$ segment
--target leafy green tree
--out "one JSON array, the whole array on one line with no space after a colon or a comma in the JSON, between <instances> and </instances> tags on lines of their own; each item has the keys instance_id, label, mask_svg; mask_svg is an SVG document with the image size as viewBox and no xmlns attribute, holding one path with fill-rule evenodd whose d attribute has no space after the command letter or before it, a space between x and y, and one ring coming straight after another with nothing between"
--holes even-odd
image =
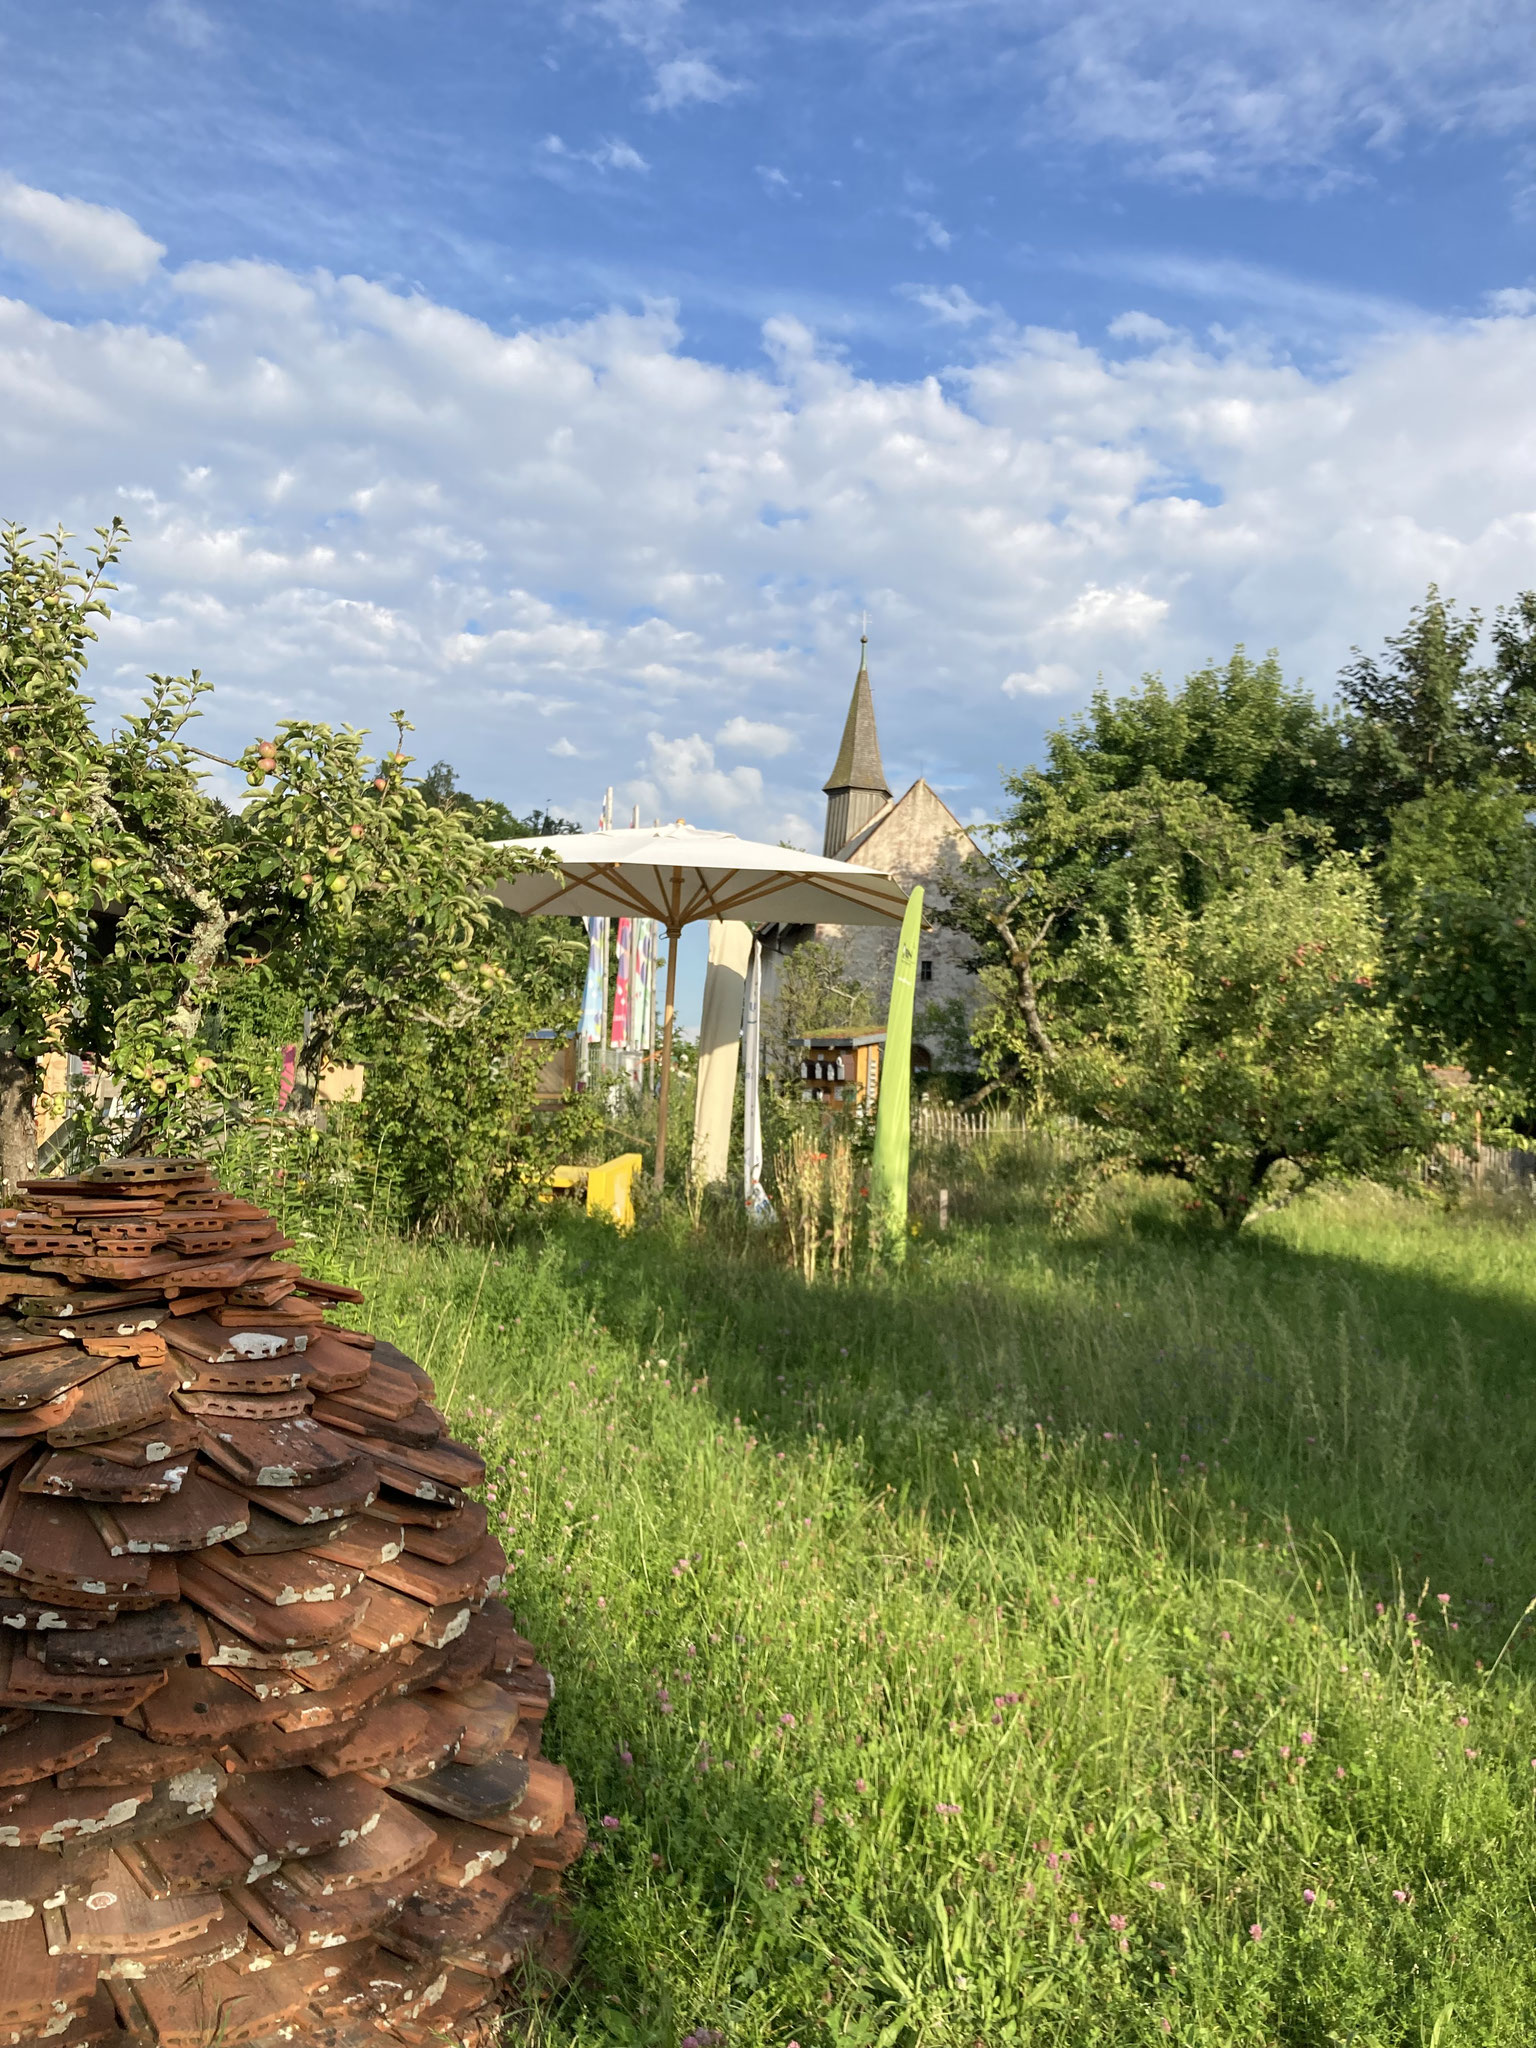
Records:
<instances>
[{"instance_id":1,"label":"leafy green tree","mask_svg":"<svg viewBox=\"0 0 1536 2048\"><path fill-rule=\"evenodd\" d=\"M1536 593L1527 592L1497 612L1490 633L1492 661L1482 666L1474 660L1480 628L1475 612L1460 619L1433 589L1379 663L1357 655L1344 680L1351 711L1352 798L1361 841L1380 854L1377 874L1388 916L1390 979L1404 1024L1418 1049L1439 1062L1467 1065L1482 1086L1498 1086L1506 1113L1526 1114L1536 1088L1536 1065L1528 1049L1536 999L1530 929L1536 885L1528 807L1536 785Z\"/></svg>"},{"instance_id":2,"label":"leafy green tree","mask_svg":"<svg viewBox=\"0 0 1536 2048\"><path fill-rule=\"evenodd\" d=\"M1496 774L1527 794L1536 793L1536 591L1527 591L1496 612L1490 634L1493 650L1492 672L1496 703L1494 732Z\"/></svg>"},{"instance_id":3,"label":"leafy green tree","mask_svg":"<svg viewBox=\"0 0 1536 2048\"><path fill-rule=\"evenodd\" d=\"M1281 833L1252 834L1245 857L1199 910L1192 909L1172 878L1137 889L1118 932L1103 915L1089 916L1061 964L1059 988L1071 997L1046 1083L1049 1100L1093 1134L1097 1173L1125 1168L1175 1177L1189 1186L1191 1207L1234 1229L1260 1206L1322 1181L1362 1177L1402 1184L1445 1134L1434 1088L1401 1043L1392 1012L1379 996L1380 919L1373 888L1355 859L1335 854L1308 869L1290 859Z\"/></svg>"},{"instance_id":4,"label":"leafy green tree","mask_svg":"<svg viewBox=\"0 0 1536 2048\"><path fill-rule=\"evenodd\" d=\"M1394 810L1440 786L1471 788L1494 774L1536 789L1536 593L1525 593L1497 613L1490 633L1492 661L1480 660L1481 615L1461 612L1432 586L1401 634L1389 636L1379 657L1356 650L1340 675L1338 710L1321 707L1304 687L1286 683L1275 654L1253 663L1240 646L1225 665L1206 665L1170 691L1155 674L1124 695L1097 692L1086 711L1049 734L1040 784L1061 794L1130 790L1147 775L1197 784L1259 830L1292 816L1324 826L1334 845L1377 853L1387 845Z\"/></svg>"},{"instance_id":5,"label":"leafy green tree","mask_svg":"<svg viewBox=\"0 0 1536 2048\"><path fill-rule=\"evenodd\" d=\"M1328 852L1325 832L1313 825L1252 831L1235 811L1194 782L1166 783L1149 769L1129 788L1062 787L1034 770L1008 781L1017 802L991 836L986 869L975 863L955 894L946 920L973 936L990 996L975 1036L989 1082L1074 1117L1089 1135L1095 1172L1129 1168L1172 1175L1190 1184L1192 1206L1233 1227L1260 1201L1325 1178L1355 1173L1401 1179L1440 1136L1434 1094L1381 993L1382 918L1372 882L1356 858Z\"/></svg>"},{"instance_id":6,"label":"leafy green tree","mask_svg":"<svg viewBox=\"0 0 1536 2048\"><path fill-rule=\"evenodd\" d=\"M301 720L283 721L272 741L255 741L240 759L252 791L233 839L230 881L238 908L231 939L243 962L303 1001L310 1023L300 1062L315 1073L339 1055L364 1021L377 1034L411 1022L452 1030L477 1009L484 989L506 973L484 943L492 919L486 891L498 877L529 863L482 840L456 811L433 807L408 775L404 714L393 713L398 745L376 761L363 751L366 734Z\"/></svg>"},{"instance_id":7,"label":"leafy green tree","mask_svg":"<svg viewBox=\"0 0 1536 2048\"><path fill-rule=\"evenodd\" d=\"M142 712L128 716L103 744L115 812L142 849L146 885L129 897L96 892L80 978L78 1046L109 1066L122 1086L121 1105L134 1119L122 1142L134 1146L156 1127L164 1139L196 1134L218 1110L225 1086L210 1027L227 980L227 948L239 908L231 899L230 814L204 790L195 752L183 736L209 686L195 672L189 679L152 675Z\"/></svg>"},{"instance_id":8,"label":"leafy green tree","mask_svg":"<svg viewBox=\"0 0 1536 2048\"><path fill-rule=\"evenodd\" d=\"M0 535L0 906L3 910L0 998L0 1201L34 1168L35 1103L42 1060L68 1043L75 995L76 961L101 873L91 862L115 863L125 850L106 810L105 777L80 685L93 618L106 614L107 570L116 559L119 535L108 528L84 573L64 552L65 535L33 545L19 528L7 527Z\"/></svg>"},{"instance_id":9,"label":"leafy green tree","mask_svg":"<svg viewBox=\"0 0 1536 2048\"><path fill-rule=\"evenodd\" d=\"M481 813L431 804L411 777L402 740L378 762L363 753L364 734L293 720L241 756L250 795L235 817L206 795L186 729L208 687L198 678L152 677L143 710L103 737L82 686L94 619L106 614L107 573L128 536L114 523L82 571L67 555L62 534L36 543L15 528L0 536L0 900L5 912L0 968L0 1175L9 1187L33 1169L36 1095L42 1064L51 1052L78 1051L110 1067L121 1088L114 1138L141 1145L193 1144L248 1103L251 1075L220 1053L211 1021L253 989L287 998L310 1019L301 1059L312 1074L367 1035L388 1059L427 1036L469 1033L521 988L525 1015L548 999L570 949L562 929L505 919L486 897L491 882L528 859L492 846L477 829Z\"/></svg>"},{"instance_id":10,"label":"leafy green tree","mask_svg":"<svg viewBox=\"0 0 1536 2048\"><path fill-rule=\"evenodd\" d=\"M159 921L140 902L121 914L100 904L92 1003L105 1012L94 1038L120 1085L119 1142L197 1147L209 1126L239 1116L254 1094L252 1073L218 1049L209 1016L252 996L283 1000L308 1019L299 1064L313 1078L335 1059L355 1053L362 1034L395 1049L409 1030L464 1031L512 974L489 940L494 914L485 894L493 879L526 862L479 839L460 814L429 806L408 774L404 715L395 714L399 745L376 761L364 752L364 733L294 720L241 755L250 794L236 818L201 795L183 731L205 687L195 679L153 678L145 714L128 720L109 748L120 814L137 826L162 888L146 893Z\"/></svg>"},{"instance_id":11,"label":"leafy green tree","mask_svg":"<svg viewBox=\"0 0 1536 2048\"><path fill-rule=\"evenodd\" d=\"M872 992L852 971L846 946L832 941L811 939L792 949L780 962L772 998L764 1007L762 1030L764 1069L786 1088L797 1086L802 1052L800 1040L814 1031L854 1031L872 1027L877 1020Z\"/></svg>"},{"instance_id":12,"label":"leafy green tree","mask_svg":"<svg viewBox=\"0 0 1536 2048\"><path fill-rule=\"evenodd\" d=\"M135 903L96 905L84 984L99 1019L89 1042L112 1068L131 1127L115 1132L122 1142L197 1145L208 1126L238 1115L253 1095L253 1075L219 1048L210 1017L260 991L307 1016L300 1065L311 1077L356 1048L362 1034L399 1059L409 1031L464 1032L513 980L538 989L547 937L526 927L510 940L485 892L492 880L525 860L489 846L461 814L428 805L410 776L403 716L396 714L398 746L377 762L363 751L365 734L304 721L285 721L272 741L255 741L242 757L251 794L236 818L202 794L184 730L206 688L199 680L154 677L144 714L128 719L106 748L117 815L136 831L152 878Z\"/></svg>"},{"instance_id":13,"label":"leafy green tree","mask_svg":"<svg viewBox=\"0 0 1536 2048\"><path fill-rule=\"evenodd\" d=\"M1498 1082L1515 1090L1526 1105L1536 1099L1536 830L1529 821L1530 797L1506 782L1469 790L1443 787L1397 809L1379 879L1388 915L1390 979L1401 1017L1422 1054L1443 1064L1465 1065L1480 1083Z\"/></svg>"},{"instance_id":14,"label":"leafy green tree","mask_svg":"<svg viewBox=\"0 0 1536 2048\"><path fill-rule=\"evenodd\" d=\"M1193 782L1165 782L1150 768L1134 786L1101 788L1081 780L1058 782L1049 771L1029 770L1004 780L1014 803L988 835L985 860L968 863L938 921L966 933L974 943L979 972L992 1000L977 1023L976 1042L986 1087L1037 1097L1057 1051L1052 1023L1063 962L1089 917L1115 936L1123 935L1139 889L1151 884L1173 888L1192 912L1227 884L1251 835L1230 808Z\"/></svg>"},{"instance_id":15,"label":"leafy green tree","mask_svg":"<svg viewBox=\"0 0 1536 2048\"><path fill-rule=\"evenodd\" d=\"M1432 586L1401 634L1389 636L1380 659L1356 651L1341 674L1346 762L1340 840L1378 853L1387 846L1395 811L1438 788L1472 790L1496 778L1536 790L1536 593L1526 592L1496 612L1490 635L1492 661L1478 659L1482 622L1476 610L1462 614Z\"/></svg>"},{"instance_id":16,"label":"leafy green tree","mask_svg":"<svg viewBox=\"0 0 1536 2048\"><path fill-rule=\"evenodd\" d=\"M96 732L82 684L95 619L107 616L108 572L128 537L120 521L97 532L97 545L83 570L67 554L63 532L34 541L15 526L0 533L0 1034L0 1183L7 1192L35 1168L35 1110L42 1065L49 1055L72 1050L105 1059L131 1043L133 1062L149 1067L148 1039L188 1093L203 1088L209 1065L195 1045L202 989L222 944L225 917L208 883L213 808L202 795L178 735L202 686L155 677L144 714L108 740Z\"/></svg>"},{"instance_id":17,"label":"leafy green tree","mask_svg":"<svg viewBox=\"0 0 1536 2048\"><path fill-rule=\"evenodd\" d=\"M1536 591L1525 591L1511 605L1499 607L1491 633L1494 649L1494 665L1497 682L1513 723L1518 712L1518 723L1523 726L1528 709L1536 698Z\"/></svg>"},{"instance_id":18,"label":"leafy green tree","mask_svg":"<svg viewBox=\"0 0 1536 2048\"><path fill-rule=\"evenodd\" d=\"M524 817L519 817L498 799L477 800L458 787L456 771L446 761L438 761L421 777L418 785L425 801L433 807L458 813L478 837L495 840L563 835L579 832L579 825L540 806Z\"/></svg>"},{"instance_id":19,"label":"leafy green tree","mask_svg":"<svg viewBox=\"0 0 1536 2048\"><path fill-rule=\"evenodd\" d=\"M1150 774L1165 783L1196 783L1252 826L1263 827L1293 814L1332 821L1339 809L1345 775L1342 726L1303 687L1286 683L1276 654L1254 663L1240 645L1224 665L1207 664L1171 692L1157 675L1145 676L1137 689L1115 698L1100 689L1086 711L1057 728L1047 739L1047 764L1039 774L1039 802L1045 804L1047 790L1079 796L1133 788ZM1009 785L1022 803L1029 793L1017 782Z\"/></svg>"},{"instance_id":20,"label":"leafy green tree","mask_svg":"<svg viewBox=\"0 0 1536 2048\"><path fill-rule=\"evenodd\" d=\"M483 950L505 970L486 983L475 1006L450 1022L417 1017L391 1033L368 1029L358 1044L369 1070L360 1124L371 1154L386 1161L413 1223L427 1227L484 1228L519 1208L556 1158L567 1151L582 1108L599 1109L596 1095L557 1114L536 1109L536 1081L552 1044L530 1037L535 1031L575 1029L586 959L586 938L565 919L517 921L503 911L484 936ZM537 950L524 943L529 927L543 926Z\"/></svg>"},{"instance_id":21,"label":"leafy green tree","mask_svg":"<svg viewBox=\"0 0 1536 2048\"><path fill-rule=\"evenodd\" d=\"M1494 675L1474 660L1482 624L1476 611L1463 616L1431 586L1424 603L1413 609L1407 629L1388 639L1380 659L1356 650L1340 676L1340 694L1349 711L1347 780L1352 843L1377 849L1387 842L1393 810L1438 786L1469 787L1493 771L1500 745L1501 695Z\"/></svg>"},{"instance_id":22,"label":"leafy green tree","mask_svg":"<svg viewBox=\"0 0 1536 2048\"><path fill-rule=\"evenodd\" d=\"M962 997L932 998L914 1008L914 1038L933 1054L933 1071L963 1090L975 1077L976 1053L972 1038L970 1007Z\"/></svg>"},{"instance_id":23,"label":"leafy green tree","mask_svg":"<svg viewBox=\"0 0 1536 2048\"><path fill-rule=\"evenodd\" d=\"M399 1189L412 1221L480 1226L516 1202L542 1168L552 1135L532 1117L535 1083L547 1048L527 1043L534 1030L573 1025L586 948L572 919L519 919L487 895L492 880L530 864L528 856L494 846L479 830L480 812L429 801L425 785L410 777L403 715L396 712L397 746L374 761L358 732L291 720L242 757L253 792L234 833L231 877L240 899L230 930L246 985L276 993L308 1018L299 1067L313 1079L334 1059L360 1059L368 1068L363 1110L352 1120Z\"/></svg>"}]
</instances>

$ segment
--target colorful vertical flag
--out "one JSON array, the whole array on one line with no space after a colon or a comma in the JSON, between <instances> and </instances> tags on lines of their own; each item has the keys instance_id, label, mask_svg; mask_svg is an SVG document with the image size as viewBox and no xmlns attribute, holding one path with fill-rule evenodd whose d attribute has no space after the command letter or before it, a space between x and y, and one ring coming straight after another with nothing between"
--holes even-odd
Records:
<instances>
[{"instance_id":1,"label":"colorful vertical flag","mask_svg":"<svg viewBox=\"0 0 1536 2048\"><path fill-rule=\"evenodd\" d=\"M645 1048L644 1018L649 986L648 957L649 920L637 919L628 920L629 989L625 1021L625 1049L632 1054L642 1053Z\"/></svg>"},{"instance_id":2,"label":"colorful vertical flag","mask_svg":"<svg viewBox=\"0 0 1536 2048\"><path fill-rule=\"evenodd\" d=\"M609 1043L616 1048L627 1048L630 1041L634 973L633 948L635 920L626 917L618 919L616 943L615 980Z\"/></svg>"},{"instance_id":3,"label":"colorful vertical flag","mask_svg":"<svg viewBox=\"0 0 1536 2048\"><path fill-rule=\"evenodd\" d=\"M607 1037L610 920L605 916L591 916L584 920L588 934L589 952L579 1033L579 1040L587 1046L603 1046ZM611 830L613 793L611 787L605 793L596 830Z\"/></svg>"},{"instance_id":4,"label":"colorful vertical flag","mask_svg":"<svg viewBox=\"0 0 1536 2048\"><path fill-rule=\"evenodd\" d=\"M604 1041L607 1000L608 918L593 916L585 919L589 940L589 953L580 1030L580 1039L589 1044L600 1045Z\"/></svg>"}]
</instances>

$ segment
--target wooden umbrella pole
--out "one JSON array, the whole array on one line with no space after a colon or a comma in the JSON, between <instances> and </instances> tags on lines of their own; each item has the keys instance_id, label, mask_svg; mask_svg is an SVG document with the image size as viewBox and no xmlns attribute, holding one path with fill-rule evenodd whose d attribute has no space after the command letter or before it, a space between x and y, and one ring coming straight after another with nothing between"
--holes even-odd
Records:
<instances>
[{"instance_id":1,"label":"wooden umbrella pole","mask_svg":"<svg viewBox=\"0 0 1536 2048\"><path fill-rule=\"evenodd\" d=\"M659 1191L663 1188L667 1145L668 1113L672 1063L677 955L680 927L667 926L668 952L665 991L661 1077L658 1107L658 1130L655 1155L654 1186Z\"/></svg>"}]
</instances>

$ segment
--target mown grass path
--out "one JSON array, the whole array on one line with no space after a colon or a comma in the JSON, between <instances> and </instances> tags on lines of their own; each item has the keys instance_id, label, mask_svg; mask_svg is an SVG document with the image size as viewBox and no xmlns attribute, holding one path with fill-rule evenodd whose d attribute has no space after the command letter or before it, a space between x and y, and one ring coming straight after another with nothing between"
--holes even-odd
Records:
<instances>
[{"instance_id":1,"label":"mown grass path","mask_svg":"<svg viewBox=\"0 0 1536 2048\"><path fill-rule=\"evenodd\" d=\"M1525 2048L1536 2031L1536 1724L1522 1611L1536 1593L1536 1239L1528 1229L1363 1194L1268 1219L1231 1248L1184 1237L1154 1208L1111 1216L1095 1237L1053 1239L1025 1198L918 1247L902 1279L808 1290L757 1252L662 1227L625 1240L579 1220L501 1252L364 1243L331 1254L370 1288L369 1324L421 1356L491 1461L490 1499L514 1565L511 1604L560 1679L548 1746L572 1768L598 1846L575 1883L587 1937L582 1985L541 2023L547 2042L790 2044L1382 2044Z\"/></svg>"}]
</instances>

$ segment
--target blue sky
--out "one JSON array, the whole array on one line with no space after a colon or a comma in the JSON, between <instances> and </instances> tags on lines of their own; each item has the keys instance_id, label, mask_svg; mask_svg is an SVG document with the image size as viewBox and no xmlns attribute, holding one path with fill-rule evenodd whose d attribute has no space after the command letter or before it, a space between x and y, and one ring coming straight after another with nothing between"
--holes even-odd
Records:
<instances>
[{"instance_id":1,"label":"blue sky","mask_svg":"<svg viewBox=\"0 0 1536 2048\"><path fill-rule=\"evenodd\" d=\"M879 376L912 376L952 360L955 321L935 320L922 295L956 295L1024 322L1100 334L1130 301L1169 322L1253 323L1304 352L1326 352L1349 332L1426 313L1465 314L1530 273L1534 19L1531 7L1259 5L1132 5L814 4L756 10L644 0L544 8L484 0L290 0L204 10L190 0L89 7L63 0L43 38L12 8L5 43L4 153L16 178L125 210L167 247L171 264L257 257L300 271L319 265L419 290L502 327L567 319L660 295L680 302L690 346L727 363L755 360L764 318L793 312Z\"/></svg>"},{"instance_id":2,"label":"blue sky","mask_svg":"<svg viewBox=\"0 0 1536 2048\"><path fill-rule=\"evenodd\" d=\"M922 772L970 819L1095 684L1184 669L1246 640L1326 690L1351 644L1393 631L1430 580L1488 607L1536 580L1536 6L1461 4L904 0L735 8L677 0L520 7L487 0L266 0L263 6L60 0L46 15L0 8L0 508L37 526L124 514L136 537L92 679L109 712L147 670L201 666L220 686L205 737L217 749L306 711L375 727L397 702L475 791L590 817L607 783L625 807L813 843L866 606L887 769L898 787Z\"/></svg>"},{"instance_id":3,"label":"blue sky","mask_svg":"<svg viewBox=\"0 0 1536 2048\"><path fill-rule=\"evenodd\" d=\"M16 177L126 210L167 246L171 263L257 256L301 271L318 265L418 289L500 326L577 317L659 294L684 306L690 345L729 363L755 359L762 319L788 311L835 338L877 375L908 376L949 362L953 339L917 296L960 292L1014 320L1100 333L1131 299L1167 321L1261 322L1296 346L1327 349L1340 331L1421 312L1466 313L1531 270L1532 8L1214 6L1132 6L821 4L753 10L641 0L572 7L294 0L204 10L188 0L94 8L65 2L35 38L15 8L6 46L5 154Z\"/></svg>"}]
</instances>

